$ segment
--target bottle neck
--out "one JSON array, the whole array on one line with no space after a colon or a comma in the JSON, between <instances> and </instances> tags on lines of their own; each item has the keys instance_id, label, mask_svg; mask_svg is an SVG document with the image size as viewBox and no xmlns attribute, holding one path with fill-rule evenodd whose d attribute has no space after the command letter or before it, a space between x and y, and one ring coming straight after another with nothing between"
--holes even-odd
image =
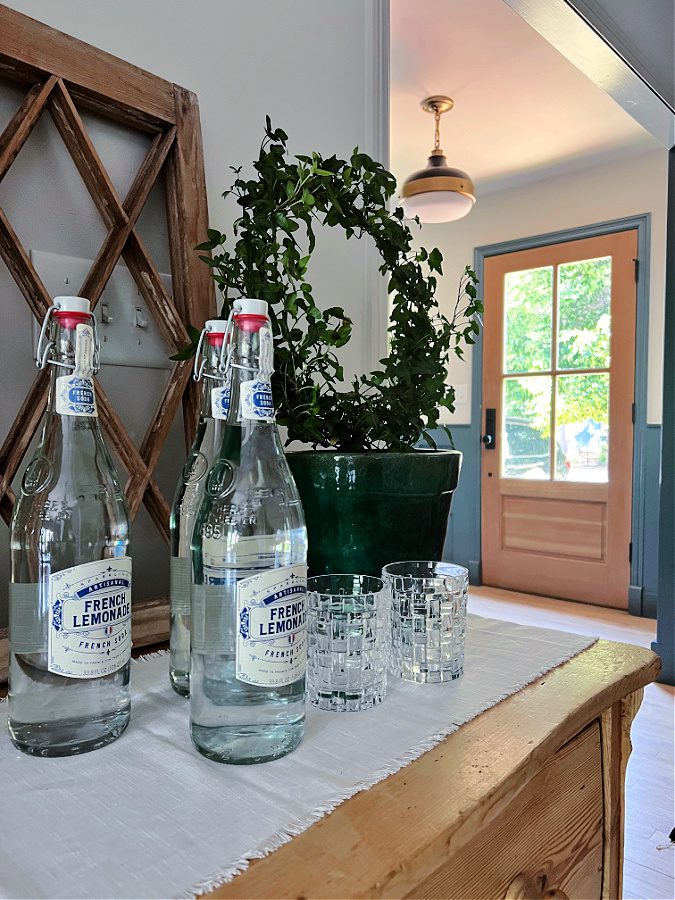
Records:
<instances>
[{"instance_id":1,"label":"bottle neck","mask_svg":"<svg viewBox=\"0 0 675 900\"><path fill-rule=\"evenodd\" d=\"M92 320L91 316L76 314L61 318L54 317L52 325L50 338L52 345L49 356L51 373L48 406L48 412L58 414L56 406L57 390L57 378L74 374L76 360L77 324L90 324ZM65 419L72 419L72 416L64 416ZM88 377L94 381L91 373Z\"/></svg>"},{"instance_id":2,"label":"bottle neck","mask_svg":"<svg viewBox=\"0 0 675 900\"><path fill-rule=\"evenodd\" d=\"M226 386L227 380L227 375L221 372L219 368L221 356L221 350L222 344L207 342L205 352L204 365L200 382L200 414L202 418L212 418L211 393L213 388Z\"/></svg>"},{"instance_id":3,"label":"bottle neck","mask_svg":"<svg viewBox=\"0 0 675 900\"><path fill-rule=\"evenodd\" d=\"M234 316L232 338L232 353L230 359L230 386L231 392L229 421L251 426L262 424L268 425L273 424L273 401L270 384L273 366L271 324L268 317L255 315ZM269 405L272 415L269 420L248 418L244 415L242 407L242 387L248 382L262 382L269 397Z\"/></svg>"}]
</instances>

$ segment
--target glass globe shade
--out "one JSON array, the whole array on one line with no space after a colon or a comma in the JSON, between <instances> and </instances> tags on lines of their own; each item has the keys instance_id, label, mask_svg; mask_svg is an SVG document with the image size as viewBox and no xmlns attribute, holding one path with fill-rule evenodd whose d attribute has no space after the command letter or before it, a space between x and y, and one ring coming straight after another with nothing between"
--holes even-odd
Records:
<instances>
[{"instance_id":1,"label":"glass globe shade","mask_svg":"<svg viewBox=\"0 0 675 900\"><path fill-rule=\"evenodd\" d=\"M475 202L474 198L455 191L442 191L436 190L421 193L405 198L401 202L406 218L412 219L418 216L422 223L443 223L457 220L467 215L471 210Z\"/></svg>"}]
</instances>

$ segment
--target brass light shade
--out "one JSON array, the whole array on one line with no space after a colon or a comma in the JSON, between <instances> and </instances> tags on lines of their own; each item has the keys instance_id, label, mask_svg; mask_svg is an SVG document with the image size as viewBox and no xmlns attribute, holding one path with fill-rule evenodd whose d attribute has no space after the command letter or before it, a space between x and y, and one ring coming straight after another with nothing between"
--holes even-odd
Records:
<instances>
[{"instance_id":1,"label":"brass light shade","mask_svg":"<svg viewBox=\"0 0 675 900\"><path fill-rule=\"evenodd\" d=\"M475 190L472 180L465 171L448 166L446 157L440 147L440 116L453 108L454 103L452 99L443 95L435 95L424 100L421 105L424 110L435 115L435 143L426 167L412 174L404 183L401 194L403 207L407 218L418 217L423 223L439 223L453 221L461 218L470 212L475 202Z\"/></svg>"}]
</instances>

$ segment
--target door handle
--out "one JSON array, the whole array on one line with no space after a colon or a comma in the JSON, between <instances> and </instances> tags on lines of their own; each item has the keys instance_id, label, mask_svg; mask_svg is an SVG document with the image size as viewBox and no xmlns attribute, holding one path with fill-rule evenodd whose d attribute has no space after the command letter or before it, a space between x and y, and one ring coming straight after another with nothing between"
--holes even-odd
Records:
<instances>
[{"instance_id":1,"label":"door handle","mask_svg":"<svg viewBox=\"0 0 675 900\"><path fill-rule=\"evenodd\" d=\"M487 408L485 411L485 432L481 438L486 450L492 450L496 449L496 408Z\"/></svg>"}]
</instances>

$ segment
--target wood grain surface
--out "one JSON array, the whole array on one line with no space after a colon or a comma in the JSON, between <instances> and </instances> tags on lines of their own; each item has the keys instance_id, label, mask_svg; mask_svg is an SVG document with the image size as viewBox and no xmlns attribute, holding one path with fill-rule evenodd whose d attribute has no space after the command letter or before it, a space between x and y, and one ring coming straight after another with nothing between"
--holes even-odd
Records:
<instances>
[{"instance_id":1,"label":"wood grain surface","mask_svg":"<svg viewBox=\"0 0 675 900\"><path fill-rule=\"evenodd\" d=\"M358 794L267 858L252 863L248 870L207 896L223 898L338 898L357 897L396 898L412 895L440 869L461 854L486 829L501 821L516 797L567 743L600 717L604 712L657 677L660 667L658 656L643 648L601 641L464 726L416 761L368 790ZM582 825L589 849L594 840ZM601 773L601 754L598 750L597 769Z\"/></svg>"}]
</instances>

